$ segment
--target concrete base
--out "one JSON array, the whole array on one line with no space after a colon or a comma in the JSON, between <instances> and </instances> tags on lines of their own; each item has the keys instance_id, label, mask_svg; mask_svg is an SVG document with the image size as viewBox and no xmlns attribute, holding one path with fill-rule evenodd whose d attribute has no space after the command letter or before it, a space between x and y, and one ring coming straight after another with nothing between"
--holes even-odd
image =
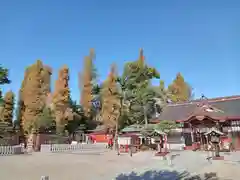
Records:
<instances>
[{"instance_id":1,"label":"concrete base","mask_svg":"<svg viewBox=\"0 0 240 180\"><path fill-rule=\"evenodd\" d=\"M162 157L166 156L169 152L158 152L154 155L157 156L162 156Z\"/></svg>"}]
</instances>

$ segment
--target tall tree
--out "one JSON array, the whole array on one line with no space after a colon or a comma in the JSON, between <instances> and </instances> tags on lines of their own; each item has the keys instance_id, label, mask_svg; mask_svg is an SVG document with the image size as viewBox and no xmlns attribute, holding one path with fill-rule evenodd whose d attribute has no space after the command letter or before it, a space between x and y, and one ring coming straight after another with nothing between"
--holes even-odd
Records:
<instances>
[{"instance_id":1,"label":"tall tree","mask_svg":"<svg viewBox=\"0 0 240 180\"><path fill-rule=\"evenodd\" d=\"M150 81L154 78L160 78L160 76L156 69L148 66L145 62L144 58L143 51L144 50L140 49L139 57L137 61L132 62L128 63L125 65L123 74L121 78L121 82L120 84L124 85L124 101L128 103L129 110L127 114L129 121L130 124L136 123L140 123L144 121L146 125L148 121L148 113L149 107L151 107L154 102L153 97L154 99L154 92L150 87L149 89Z\"/></svg>"},{"instance_id":2,"label":"tall tree","mask_svg":"<svg viewBox=\"0 0 240 180\"><path fill-rule=\"evenodd\" d=\"M43 65L42 63L39 59L36 63L27 68L26 78L28 78L24 80L24 86L22 94L21 93L22 97L25 108L25 110L23 114L23 127L25 131L26 132L30 134L36 129L32 129L32 123L37 120L37 118L41 115L41 111L42 111L44 107L44 103L42 99L42 95L41 82L42 79L41 74L43 70Z\"/></svg>"},{"instance_id":3,"label":"tall tree","mask_svg":"<svg viewBox=\"0 0 240 180\"><path fill-rule=\"evenodd\" d=\"M55 113L56 123L56 127L57 133L61 134L63 133L65 129L65 125L67 124L67 120L71 120L71 111L69 107L70 96L70 92L68 83L69 79L69 70L67 66L65 64L59 71L58 78L55 83L55 88L52 99L53 106L53 110Z\"/></svg>"},{"instance_id":4,"label":"tall tree","mask_svg":"<svg viewBox=\"0 0 240 180\"><path fill-rule=\"evenodd\" d=\"M120 106L119 89L116 81L117 79L116 67L117 66L113 65L111 66L111 70L107 79L103 84L103 87L101 92L102 102L102 109L101 114L103 121L104 124L110 128L114 129L116 125L116 120L118 120L119 116Z\"/></svg>"},{"instance_id":5,"label":"tall tree","mask_svg":"<svg viewBox=\"0 0 240 180\"><path fill-rule=\"evenodd\" d=\"M48 95L50 92L50 90L52 70L51 68L45 65L39 60L36 63L31 66L27 67L25 71L24 78L22 82L21 87L19 91L18 104L17 102L16 115L17 119L16 120L20 126L20 129L23 130L24 126L23 128L24 113L26 109L26 104L28 104L26 98L30 98L25 95L26 93L27 95L29 86L31 90L31 82L35 80L32 79L31 74L31 70L35 68L36 69L38 69L38 73L36 76L36 74L34 75L38 78L34 81L38 81L38 80L41 82L37 83L36 82L34 83L39 84L39 86L35 88L39 89L39 96L42 103L45 106L47 99ZM34 92L35 91L31 92L34 93Z\"/></svg>"},{"instance_id":6,"label":"tall tree","mask_svg":"<svg viewBox=\"0 0 240 180\"><path fill-rule=\"evenodd\" d=\"M42 95L43 99L45 102L46 103L47 103L49 95L51 94L51 82L52 68L46 65L45 64L41 73L42 81L41 79L42 85L41 87L42 91Z\"/></svg>"},{"instance_id":7,"label":"tall tree","mask_svg":"<svg viewBox=\"0 0 240 180\"><path fill-rule=\"evenodd\" d=\"M10 91L6 93L4 97L4 103L3 110L1 114L0 120L1 120L8 123L10 125L12 125L13 116L14 106L14 93L11 91Z\"/></svg>"},{"instance_id":8,"label":"tall tree","mask_svg":"<svg viewBox=\"0 0 240 180\"><path fill-rule=\"evenodd\" d=\"M38 132L45 132L52 128L53 127L55 127L55 121L54 117L55 119L54 113L49 107L45 106L42 111L42 112L38 118L34 125Z\"/></svg>"},{"instance_id":9,"label":"tall tree","mask_svg":"<svg viewBox=\"0 0 240 180\"><path fill-rule=\"evenodd\" d=\"M16 110L16 120L15 124L17 124L18 125L22 136L24 136L24 132L23 119L24 119L23 117L25 109L25 106L23 97L26 83L28 79L29 71L29 67L27 67L24 74L24 78L22 82L21 87L19 91L18 100Z\"/></svg>"},{"instance_id":10,"label":"tall tree","mask_svg":"<svg viewBox=\"0 0 240 180\"><path fill-rule=\"evenodd\" d=\"M165 84L163 80L160 80L159 89L159 93L162 98L162 101L165 103L167 103L169 96L167 89L165 88Z\"/></svg>"},{"instance_id":11,"label":"tall tree","mask_svg":"<svg viewBox=\"0 0 240 180\"><path fill-rule=\"evenodd\" d=\"M187 82L185 82L184 78L181 73L178 73L174 81L169 85L168 89L170 96L171 101L176 103L177 102L184 102L189 101L192 97L192 89Z\"/></svg>"},{"instance_id":12,"label":"tall tree","mask_svg":"<svg viewBox=\"0 0 240 180\"><path fill-rule=\"evenodd\" d=\"M90 52L89 56L86 56L84 59L84 66L83 73L79 74L79 83L81 91L81 100L80 104L82 105L84 112L84 113L87 118L91 118L92 103L93 97L94 99L93 94L94 85L96 78L96 70L93 64L93 61L95 57L95 54L93 49L91 49Z\"/></svg>"},{"instance_id":13,"label":"tall tree","mask_svg":"<svg viewBox=\"0 0 240 180\"><path fill-rule=\"evenodd\" d=\"M74 138L74 134L78 129L79 131L80 125L83 131L86 127L86 123L84 117L83 119L83 114L84 114L81 106L75 101L70 98L69 105L72 110L73 114L73 119L67 123L66 129L68 132L70 136L70 137Z\"/></svg>"},{"instance_id":14,"label":"tall tree","mask_svg":"<svg viewBox=\"0 0 240 180\"><path fill-rule=\"evenodd\" d=\"M46 104L46 86L47 81L45 79L45 75L50 77L46 78L46 79L50 79L51 73L48 68L46 68L40 60L37 60L37 62L26 69L24 80L23 80L20 99L23 107L18 107L21 109L22 121L22 126L24 130L24 131L28 136L29 151L30 150L32 150L33 146L32 142L33 144L34 133L39 130L37 126L36 127L37 122L42 115L44 109Z\"/></svg>"}]
</instances>

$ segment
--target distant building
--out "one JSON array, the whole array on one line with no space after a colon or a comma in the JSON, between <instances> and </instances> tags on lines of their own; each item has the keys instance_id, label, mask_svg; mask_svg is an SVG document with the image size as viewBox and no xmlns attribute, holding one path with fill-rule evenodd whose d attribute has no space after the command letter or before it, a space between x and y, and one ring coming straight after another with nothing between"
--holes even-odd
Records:
<instances>
[{"instance_id":1,"label":"distant building","mask_svg":"<svg viewBox=\"0 0 240 180\"><path fill-rule=\"evenodd\" d=\"M156 118L151 120L152 123L157 123L163 120L173 120L181 124L181 131L180 136L184 137L185 145L188 149L194 148L198 144L206 144L208 140L204 134L206 132L212 127L216 127L226 135L226 136L231 138L235 148L240 150L240 96L232 96L228 97L222 97L210 99L205 98L205 97L198 100L194 100L189 102L183 103L170 104L163 108L162 113Z\"/></svg>"}]
</instances>

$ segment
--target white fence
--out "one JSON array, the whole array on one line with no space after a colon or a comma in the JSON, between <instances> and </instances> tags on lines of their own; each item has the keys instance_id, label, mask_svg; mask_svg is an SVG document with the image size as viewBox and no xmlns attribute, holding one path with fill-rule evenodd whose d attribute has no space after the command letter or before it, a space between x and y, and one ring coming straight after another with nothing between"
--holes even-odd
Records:
<instances>
[{"instance_id":1,"label":"white fence","mask_svg":"<svg viewBox=\"0 0 240 180\"><path fill-rule=\"evenodd\" d=\"M42 144L41 146L41 150L39 151L44 152L66 152L77 151L81 151L85 150L87 151L94 150L98 150L105 149L105 145L103 144L73 144L75 145L69 144Z\"/></svg>"},{"instance_id":2,"label":"white fence","mask_svg":"<svg viewBox=\"0 0 240 180\"><path fill-rule=\"evenodd\" d=\"M180 150L184 150L185 144L180 143L182 144L178 143L180 144L173 143L175 144L169 143L167 145L168 149L172 150L176 150L176 151Z\"/></svg>"},{"instance_id":3,"label":"white fence","mask_svg":"<svg viewBox=\"0 0 240 180\"><path fill-rule=\"evenodd\" d=\"M24 148L20 145L16 145L14 146L0 146L0 156L6 156L10 155L23 154L24 152Z\"/></svg>"},{"instance_id":4,"label":"white fence","mask_svg":"<svg viewBox=\"0 0 240 180\"><path fill-rule=\"evenodd\" d=\"M41 147L41 152L64 152L83 151L100 151L105 150L105 144L73 144L75 145L69 144L42 144ZM17 146L0 146L0 156L15 155L24 153L24 147L20 145L15 145ZM170 148L170 150L182 150L184 146L184 144L168 144L168 148Z\"/></svg>"},{"instance_id":5,"label":"white fence","mask_svg":"<svg viewBox=\"0 0 240 180\"><path fill-rule=\"evenodd\" d=\"M82 149L82 144L70 145L72 144L42 144L41 147L41 152L62 152L71 151L78 150Z\"/></svg>"},{"instance_id":6,"label":"white fence","mask_svg":"<svg viewBox=\"0 0 240 180\"><path fill-rule=\"evenodd\" d=\"M87 152L103 152L107 149L105 149L106 145L104 144L73 144L75 145L69 144L42 144L41 147L41 152L72 152L76 151ZM20 145L17 145L13 146L0 146L0 156L4 156L15 155L24 154L25 148L24 150L24 146Z\"/></svg>"}]
</instances>

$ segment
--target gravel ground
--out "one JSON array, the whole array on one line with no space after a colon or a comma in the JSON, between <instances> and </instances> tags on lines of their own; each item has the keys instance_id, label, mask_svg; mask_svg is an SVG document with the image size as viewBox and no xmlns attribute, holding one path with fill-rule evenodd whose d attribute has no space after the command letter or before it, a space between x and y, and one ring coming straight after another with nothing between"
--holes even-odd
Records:
<instances>
[{"instance_id":1,"label":"gravel ground","mask_svg":"<svg viewBox=\"0 0 240 180\"><path fill-rule=\"evenodd\" d=\"M0 180L39 180L41 176L46 175L50 177L50 180L109 180L114 179L121 180L125 180L126 176L118 174L128 174L134 171L136 174L132 173L129 179L133 180L142 179L154 179L151 177L154 171L158 171L154 173L158 178L154 178L159 180L159 175L165 176L164 180L172 180L177 179L178 173L185 171L185 170L191 173L196 173L215 172L220 176L225 178L238 180L240 176L240 152L236 153L232 153L229 155L224 155L226 160L224 161L214 161L210 164L206 159L207 153L184 151L170 153L174 155L179 154L173 159L171 167L167 160L162 160L158 157L153 156L153 152L144 152L136 154L132 157L123 154L118 157L114 151L107 151L102 147L99 148L82 152L66 153L35 153L31 155L7 156L0 157ZM145 173L141 178L136 176Z\"/></svg>"}]
</instances>

